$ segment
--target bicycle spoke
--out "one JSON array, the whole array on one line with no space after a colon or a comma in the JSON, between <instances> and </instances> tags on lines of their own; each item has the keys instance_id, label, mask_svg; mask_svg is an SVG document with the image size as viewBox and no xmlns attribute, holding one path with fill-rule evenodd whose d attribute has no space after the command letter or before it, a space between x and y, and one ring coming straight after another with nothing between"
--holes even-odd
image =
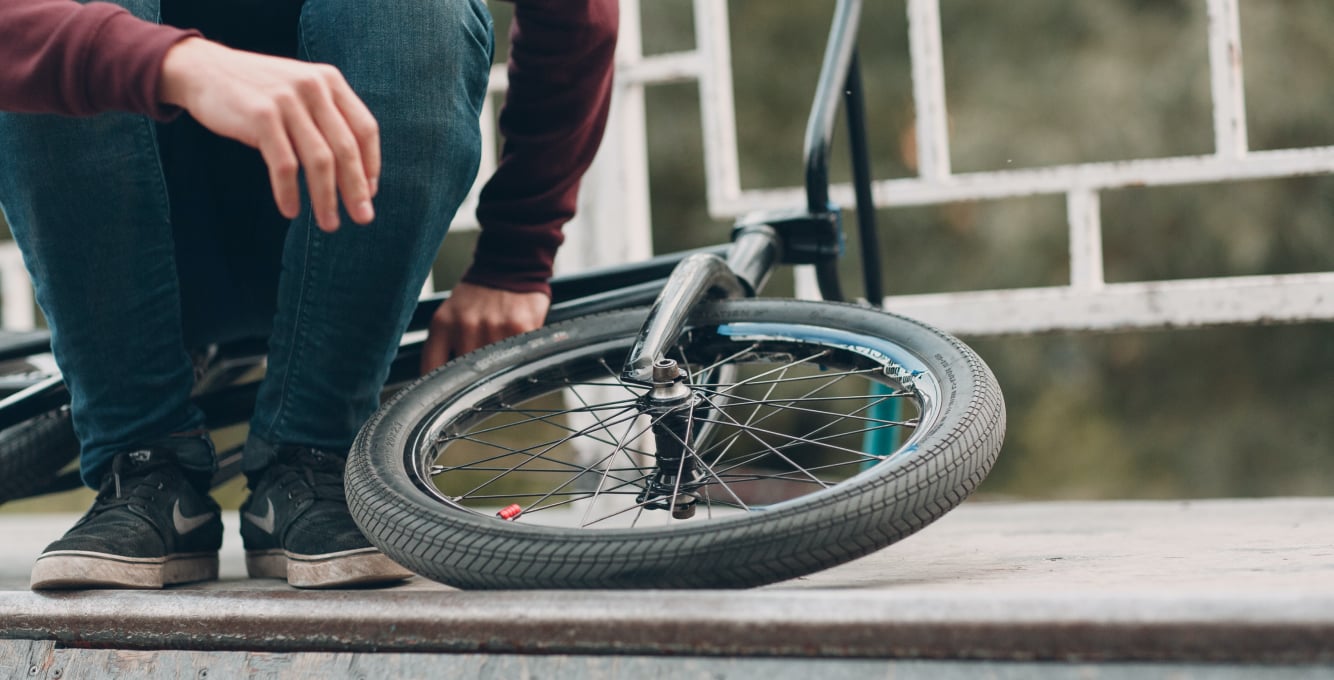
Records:
<instances>
[{"instance_id":1,"label":"bicycle spoke","mask_svg":"<svg viewBox=\"0 0 1334 680\"><path fill-rule=\"evenodd\" d=\"M740 438L738 437L733 437L714 460L714 465L722 460ZM758 403L747 419L746 425L750 425L760 410L760 406ZM703 456L696 455L697 459L717 478L717 474L713 470L711 465L704 461ZM770 386L765 395L764 399L766 400L771 397L779 382L776 382ZM715 405L711 400L705 397L706 403L709 403L711 408L723 408L724 406ZM791 366L785 366L780 378L786 377L787 373ZM740 502L740 498L729 488L727 490Z\"/></svg>"},{"instance_id":2,"label":"bicycle spoke","mask_svg":"<svg viewBox=\"0 0 1334 680\"><path fill-rule=\"evenodd\" d=\"M716 391L705 389L698 389L697 392L707 395L729 399L740 405L753 405L763 406L769 404L788 404L799 401L822 402L858 402L873 399L881 401L908 396L913 396L909 393L870 394L846 395L836 395L813 397L809 396L814 392L801 396L772 399L749 399Z\"/></svg>"},{"instance_id":3,"label":"bicycle spoke","mask_svg":"<svg viewBox=\"0 0 1334 680\"><path fill-rule=\"evenodd\" d=\"M755 376L744 382L745 386L756 387L775 383L784 384L789 384L806 381L862 376L883 376L883 370L875 368L834 372L822 371L805 375L782 379L768 380L758 380L759 376ZM793 362L774 369L776 371L784 367L793 367L807 362L810 358L797 362ZM691 385L696 388L705 389L716 386L709 383ZM743 383L729 383L725 385L730 388L743 385ZM907 393L903 396L908 396L912 393ZM721 390L716 391L721 394Z\"/></svg>"},{"instance_id":4,"label":"bicycle spoke","mask_svg":"<svg viewBox=\"0 0 1334 680\"><path fill-rule=\"evenodd\" d=\"M917 427L922 417L912 410L894 419L879 417L878 406L904 399L920 405L917 389L886 376L886 366L856 348L785 339L735 342L708 334L691 336L668 353L681 367L696 402L682 432L659 426L666 413L645 413L649 386L621 379L622 349L591 351L565 364L557 377L536 373L501 385L506 403L462 412L439 440L438 463L429 469L442 485L469 489L455 498L482 513L491 504L511 503L516 511L511 520L572 527L594 530L611 527L649 527L676 522L684 501L705 507L688 513L697 521L715 521L828 489L891 457L856 448L872 433ZM668 436L682 452L671 464L656 461L654 442L668 446ZM449 465L450 446L480 454L476 459ZM870 394L866 383L887 385L886 394Z\"/></svg>"},{"instance_id":5,"label":"bicycle spoke","mask_svg":"<svg viewBox=\"0 0 1334 680\"><path fill-rule=\"evenodd\" d=\"M482 472L495 472L504 471L509 468L503 466L493 467L485 467L468 464L456 466L432 466L432 474L439 474L459 471ZM568 472L571 467L579 470L579 466L561 461L552 461L564 463L567 467L559 468L537 468L530 466L524 467L525 472L544 474L560 474ZM642 468L635 467L631 468L610 468L610 472L628 472L641 470Z\"/></svg>"},{"instance_id":6,"label":"bicycle spoke","mask_svg":"<svg viewBox=\"0 0 1334 680\"><path fill-rule=\"evenodd\" d=\"M755 434L757 432L783 438L791 442L809 444L813 444L830 450L862 456L879 460L883 457L848 448L827 443L821 439L810 439L803 437L765 429L752 427L744 429L744 432L781 456L780 452ZM726 425L730 423L720 421L707 421ZM729 424L738 425L734 420ZM783 444L784 449L789 444Z\"/></svg>"},{"instance_id":7,"label":"bicycle spoke","mask_svg":"<svg viewBox=\"0 0 1334 680\"><path fill-rule=\"evenodd\" d=\"M879 424L861 429L835 433L821 437L811 437L833 426L834 420L809 432L802 438L787 437L794 440L777 447L780 449L785 449L805 443L820 443L830 439L839 438L895 427L917 427L917 421L883 421L875 420ZM888 456L861 452L855 452L867 459L874 460L883 460ZM878 400L854 411L854 414L871 408L882 402ZM849 448L846 452L853 452Z\"/></svg>"},{"instance_id":8,"label":"bicycle spoke","mask_svg":"<svg viewBox=\"0 0 1334 680\"><path fill-rule=\"evenodd\" d=\"M602 492L602 495L631 496L637 496L640 488L637 484L649 478L649 473L638 478L612 487ZM582 500L588 500L592 497L587 494L581 497L554 502L527 510L522 514L529 515L554 508L563 507ZM629 486L631 490L623 491L617 490Z\"/></svg>"},{"instance_id":9,"label":"bicycle spoke","mask_svg":"<svg viewBox=\"0 0 1334 680\"><path fill-rule=\"evenodd\" d=\"M814 483L810 480L792 476L796 472L780 472L771 474L750 473L746 474L720 474L720 479L725 478L729 481L735 483L768 479L790 481L806 484ZM863 462L854 460L849 460L841 462L802 468L806 472L812 473L855 465L860 466Z\"/></svg>"},{"instance_id":10,"label":"bicycle spoke","mask_svg":"<svg viewBox=\"0 0 1334 680\"><path fill-rule=\"evenodd\" d=\"M496 500L505 500L536 497L573 496L579 496L579 498L571 499L576 501L586 499L592 496L592 492L571 491L567 493L547 494L537 492L492 494L488 495L481 494L469 496L465 499L471 501ZM616 491L617 486L598 492L602 495L636 495L638 491ZM553 506L548 505L539 509L546 509Z\"/></svg>"},{"instance_id":11,"label":"bicycle spoke","mask_svg":"<svg viewBox=\"0 0 1334 680\"><path fill-rule=\"evenodd\" d=\"M619 447L610 453L587 466L583 467L579 475L575 475L548 493L548 495L554 494L576 480L583 475L593 470L597 464L609 460L615 456L616 452ZM627 433L634 428L635 419L630 419L627 428ZM545 499L540 499L524 510L526 512Z\"/></svg>"},{"instance_id":12,"label":"bicycle spoke","mask_svg":"<svg viewBox=\"0 0 1334 680\"><path fill-rule=\"evenodd\" d=\"M622 447L618 446L612 452L590 465L583 467L581 473L572 477L568 480L547 494L552 496L584 474L591 472L598 463L606 461L615 456ZM629 436L629 432L633 429L634 420L630 420L630 425L627 429L625 441L636 439L651 430L652 426L658 421L653 420L633 436ZM537 505L542 499L538 499L530 508ZM530 509L524 509L525 514Z\"/></svg>"},{"instance_id":13,"label":"bicycle spoke","mask_svg":"<svg viewBox=\"0 0 1334 680\"><path fill-rule=\"evenodd\" d=\"M567 388L578 400L586 406L589 405L582 395L571 386ZM617 444L600 439L594 438L597 442L618 446ZM643 455L649 455L645 452L634 448L634 452ZM603 429L610 434L610 430L605 427ZM570 383L568 380L564 382L568 387ZM608 385L599 385L602 387L612 387ZM637 403L637 400L631 400L631 403ZM619 448L627 449L626 445ZM631 463L635 462L631 456ZM597 418L596 413L593 418ZM628 453L626 457L630 457Z\"/></svg>"},{"instance_id":14,"label":"bicycle spoke","mask_svg":"<svg viewBox=\"0 0 1334 680\"><path fill-rule=\"evenodd\" d=\"M698 455L694 450L692 446L669 429L667 431L673 439L682 444L686 451L687 455L694 458L700 464L724 487L743 508L745 504L740 498L732 489L722 482L721 478L713 471L711 466ZM687 456L682 456L681 467L677 474L678 486L677 491L679 494L679 483L680 477L684 469L684 462ZM690 421L693 425L694 420Z\"/></svg>"},{"instance_id":15,"label":"bicycle spoke","mask_svg":"<svg viewBox=\"0 0 1334 680\"><path fill-rule=\"evenodd\" d=\"M837 375L833 376L826 376L827 381L795 399L799 400L808 398L841 382L847 376L843 375ZM774 416L776 413L771 413L755 422L762 422ZM728 399L732 399L735 397L724 395L716 395ZM702 397L711 403L713 401L706 395ZM715 464L721 459L721 455L715 459ZM749 422L748 426L755 424ZM740 437L739 432L735 437ZM789 363L788 367L792 366Z\"/></svg>"},{"instance_id":16,"label":"bicycle spoke","mask_svg":"<svg viewBox=\"0 0 1334 680\"><path fill-rule=\"evenodd\" d=\"M489 462L511 455L529 455L529 452L541 448L548 451L582 434L588 434L584 431L578 431L571 429L571 434L559 440L543 442L523 449L513 449L500 444L481 439L477 439L469 435L456 435L436 442L438 450L455 441L463 441L488 447L502 449L505 453L475 461L472 463ZM630 415L627 419L632 420L638 416L637 412ZM551 459L555 462L562 462L557 459ZM626 408L624 412L628 412L631 410ZM541 457L541 453L536 456ZM619 424L615 422L610 424Z\"/></svg>"},{"instance_id":17,"label":"bicycle spoke","mask_svg":"<svg viewBox=\"0 0 1334 680\"><path fill-rule=\"evenodd\" d=\"M724 393L729 390L733 390L740 387L752 384L755 380L793 366L804 364L826 356L828 352L827 350L812 355L800 360L783 365L744 380L729 385L726 390L719 390L718 393Z\"/></svg>"},{"instance_id":18,"label":"bicycle spoke","mask_svg":"<svg viewBox=\"0 0 1334 680\"><path fill-rule=\"evenodd\" d=\"M856 415L870 409L896 395L896 392L889 395L877 395L874 401L865 404L848 414L841 414L840 417ZM842 381L845 377L838 377L832 383L828 383L808 392L797 400L808 398L838 382ZM838 421L832 419L820 427L808 433L806 438L831 427ZM912 421L901 423L894 421L877 421L886 426L907 426L916 427ZM871 394L864 397L854 397L860 400L872 399ZM778 412L774 411L758 422L762 422ZM830 437L809 440L813 442L822 441ZM844 436L849 433L839 433L833 436ZM871 429L880 429L879 425ZM824 400L823 396L816 400ZM785 448L793 443L779 448Z\"/></svg>"},{"instance_id":19,"label":"bicycle spoke","mask_svg":"<svg viewBox=\"0 0 1334 680\"><path fill-rule=\"evenodd\" d=\"M764 404L776 410L785 410L806 413L810 413L822 415L828 415L827 411L815 409L798 407L778 402ZM893 421L862 416L855 415L851 413L839 414L841 418L850 420L876 422L877 423L901 426L906 426L908 421ZM876 399L877 403L885 400L869 395L860 399ZM741 401L737 404L744 407L749 402Z\"/></svg>"},{"instance_id":20,"label":"bicycle spoke","mask_svg":"<svg viewBox=\"0 0 1334 680\"><path fill-rule=\"evenodd\" d=\"M476 438L476 434L485 434L539 422L570 433L581 434L597 442L614 446L614 441L600 438L586 430L578 430L566 424L544 418L540 418L517 424L509 424L471 433L466 436L453 434L452 439L460 439L498 448L506 448L501 445L481 439ZM622 409L621 414L628 412L631 408L627 407ZM618 422L605 423L608 426L618 424ZM542 445L537 445L520 451L525 451ZM647 453L636 449L632 449L637 453ZM637 417L637 414L631 417Z\"/></svg>"},{"instance_id":21,"label":"bicycle spoke","mask_svg":"<svg viewBox=\"0 0 1334 680\"><path fill-rule=\"evenodd\" d=\"M481 413L504 414L526 414L533 413L542 414L517 422L509 422L489 428L472 431L473 436L490 432L513 428L539 422L551 424L551 419L555 417L580 413L589 413L596 417L596 413L580 409L551 409L547 410L531 409L519 409L511 407L491 409L479 409L474 412ZM622 402L612 402L598 410L605 410L624 409L633 405L635 400L629 399Z\"/></svg>"},{"instance_id":22,"label":"bicycle spoke","mask_svg":"<svg viewBox=\"0 0 1334 680\"><path fill-rule=\"evenodd\" d=\"M637 503L634 505L620 510L588 523L584 527L591 527L604 521L618 517L632 510L639 510L631 524L632 528L638 520L640 514L652 500L646 499L645 501Z\"/></svg>"},{"instance_id":23,"label":"bicycle spoke","mask_svg":"<svg viewBox=\"0 0 1334 680\"><path fill-rule=\"evenodd\" d=\"M692 382L695 382L698 376L706 374L714 369L731 362L748 353L753 351L758 345L752 344L748 347L740 350L725 358L721 359L690 376Z\"/></svg>"},{"instance_id":24,"label":"bicycle spoke","mask_svg":"<svg viewBox=\"0 0 1334 680\"><path fill-rule=\"evenodd\" d=\"M870 462L880 463L890 457L889 455L880 455L863 452L855 452L856 458L847 461L807 469L813 471L822 469L854 465L860 466ZM743 468L751 463L762 459L769 455L768 451L760 450L738 460L730 461L730 465L718 469L717 474L722 476L733 470ZM846 433L841 433L811 440L816 442L835 437L861 434L883 428L864 428L864 429ZM773 448L780 450L799 445L806 440L791 442Z\"/></svg>"},{"instance_id":25,"label":"bicycle spoke","mask_svg":"<svg viewBox=\"0 0 1334 680\"><path fill-rule=\"evenodd\" d=\"M625 435L620 442L604 460L609 460L629 441L628 436L633 429L635 421L631 421L629 425L626 429ZM608 465L604 470L597 487L594 492L593 498L597 498L597 493L601 490L607 478L607 470L611 467ZM585 524L589 513L592 511L593 504L589 503L580 522L581 525Z\"/></svg>"},{"instance_id":26,"label":"bicycle spoke","mask_svg":"<svg viewBox=\"0 0 1334 680\"><path fill-rule=\"evenodd\" d=\"M601 410L610 410L634 403L635 398L627 398L622 400L610 402L605 402L595 407L586 405L581 409L556 409L522 408L511 406L488 407L473 409L478 413L517 414L545 414L543 417ZM609 387L611 385L600 385Z\"/></svg>"},{"instance_id":27,"label":"bicycle spoke","mask_svg":"<svg viewBox=\"0 0 1334 680\"><path fill-rule=\"evenodd\" d=\"M731 419L732 423L745 433L764 444L768 448L785 459L779 450L799 444L813 444L874 460L883 460L885 456L880 456L839 446L828 444L823 441L833 437L825 437L812 439L807 436L802 437L751 426L744 426ZM790 440L788 444L784 444L776 448L756 436L753 431L761 432ZM895 426L900 424L893 421L876 421L868 418L885 426ZM812 434L823 430L832 425L831 422L807 434ZM846 436L847 432L834 435L839 437ZM720 421L715 421L721 424L727 424ZM739 432L736 436L741 436Z\"/></svg>"},{"instance_id":28,"label":"bicycle spoke","mask_svg":"<svg viewBox=\"0 0 1334 680\"><path fill-rule=\"evenodd\" d=\"M756 441L789 464L795 468L805 471L803 468L759 437L754 434L754 429L745 427L744 432L749 435ZM822 481L812 475L807 474L823 486L828 486ZM733 418L732 420L733 425L740 425Z\"/></svg>"},{"instance_id":29,"label":"bicycle spoke","mask_svg":"<svg viewBox=\"0 0 1334 680\"><path fill-rule=\"evenodd\" d=\"M568 436L552 444L536 455L532 455L525 461L519 463L505 472L501 473L487 482L479 486L464 494L465 496L487 486L512 473L527 463L539 459L545 459L543 455L561 444L569 441L581 433L573 433ZM531 455L524 452L522 455Z\"/></svg>"}]
</instances>

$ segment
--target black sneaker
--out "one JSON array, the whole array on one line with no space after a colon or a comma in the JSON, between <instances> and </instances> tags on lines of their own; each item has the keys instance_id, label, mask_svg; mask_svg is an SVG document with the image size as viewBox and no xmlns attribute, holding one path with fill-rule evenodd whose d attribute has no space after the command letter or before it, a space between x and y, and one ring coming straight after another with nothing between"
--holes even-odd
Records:
<instances>
[{"instance_id":1,"label":"black sneaker","mask_svg":"<svg viewBox=\"0 0 1334 680\"><path fill-rule=\"evenodd\" d=\"M219 506L203 491L207 479L191 480L170 451L154 449L121 453L114 458L111 471L103 478L97 498L88 512L60 539L49 545L33 566L31 581L32 589L119 588L161 588L166 585L216 579L223 528Z\"/></svg>"},{"instance_id":2,"label":"black sneaker","mask_svg":"<svg viewBox=\"0 0 1334 680\"><path fill-rule=\"evenodd\" d=\"M286 448L280 451L276 460L250 479L251 494L241 507L241 532L245 549L248 574L254 578L285 578L292 587L323 588L396 582L413 575L372 547L350 516L344 495L343 474L345 459L339 455L306 448Z\"/></svg>"}]
</instances>

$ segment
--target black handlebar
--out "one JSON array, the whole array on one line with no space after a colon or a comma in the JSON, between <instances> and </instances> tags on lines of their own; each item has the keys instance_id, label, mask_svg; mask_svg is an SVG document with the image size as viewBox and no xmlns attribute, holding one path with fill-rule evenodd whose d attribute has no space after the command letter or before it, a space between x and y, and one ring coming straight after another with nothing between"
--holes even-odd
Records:
<instances>
[{"instance_id":1,"label":"black handlebar","mask_svg":"<svg viewBox=\"0 0 1334 680\"><path fill-rule=\"evenodd\" d=\"M813 214L829 209L829 180L828 161L840 99L844 93L855 48L863 0L839 0L836 6L815 95L807 123L804 150L807 208Z\"/></svg>"}]
</instances>

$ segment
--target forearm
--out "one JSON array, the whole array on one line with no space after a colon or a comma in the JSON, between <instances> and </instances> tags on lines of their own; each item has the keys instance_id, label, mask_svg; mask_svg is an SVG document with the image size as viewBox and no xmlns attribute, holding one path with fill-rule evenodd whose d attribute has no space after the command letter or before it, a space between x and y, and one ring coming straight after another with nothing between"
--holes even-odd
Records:
<instances>
[{"instance_id":1,"label":"forearm","mask_svg":"<svg viewBox=\"0 0 1334 680\"><path fill-rule=\"evenodd\" d=\"M516 4L509 59L510 88L499 122L505 142L499 167L482 192L477 214L483 228L472 268L464 276L468 282L515 291L549 291L547 283L555 253L562 242L561 227L574 215L580 180L591 163L601 141L610 105L618 15L616 0L519 0Z\"/></svg>"},{"instance_id":2,"label":"forearm","mask_svg":"<svg viewBox=\"0 0 1334 680\"><path fill-rule=\"evenodd\" d=\"M163 56L176 42L197 33L141 21L119 6L98 2L82 5L69 0L3 0L0 4L0 109L24 112L88 115L119 109L164 118L175 110L159 103L157 89Z\"/></svg>"}]
</instances>

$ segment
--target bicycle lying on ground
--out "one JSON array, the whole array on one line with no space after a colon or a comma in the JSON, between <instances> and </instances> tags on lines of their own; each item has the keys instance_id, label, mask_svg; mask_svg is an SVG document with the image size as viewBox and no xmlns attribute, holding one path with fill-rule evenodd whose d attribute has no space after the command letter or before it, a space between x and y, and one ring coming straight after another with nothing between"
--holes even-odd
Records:
<instances>
[{"instance_id":1,"label":"bicycle lying on ground","mask_svg":"<svg viewBox=\"0 0 1334 680\"><path fill-rule=\"evenodd\" d=\"M350 509L367 536L386 554L425 577L464 588L746 587L800 576L865 555L913 533L961 502L987 474L1003 439L1005 415L1001 392L986 365L960 341L927 326L864 306L842 304L836 266L842 247L840 211L829 203L827 159L841 92L846 100L868 300L882 300L855 41L861 1L838 2L805 145L807 204L804 210L747 218L736 227L730 244L554 280L553 305L545 328L470 353L396 392L363 428L347 460L346 487ZM0 403L0 501L73 485L57 473L78 451L43 334L10 334L0 346L12 394ZM196 394L212 428L246 421L253 400L263 343L232 344L204 355ZM778 264L814 264L824 302L754 298ZM422 302L392 370L391 385L411 379L420 350L419 334L440 296ZM220 477L234 475L238 453L223 454Z\"/></svg>"}]
</instances>

